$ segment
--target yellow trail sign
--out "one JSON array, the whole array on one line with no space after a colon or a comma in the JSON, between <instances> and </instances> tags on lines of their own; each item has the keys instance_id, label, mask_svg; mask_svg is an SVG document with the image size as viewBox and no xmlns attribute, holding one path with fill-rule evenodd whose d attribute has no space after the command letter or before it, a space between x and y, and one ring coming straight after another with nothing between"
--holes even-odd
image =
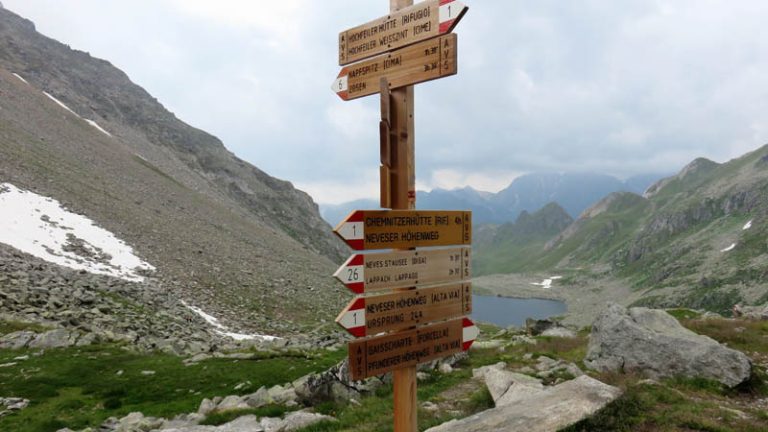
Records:
<instances>
[{"instance_id":1,"label":"yellow trail sign","mask_svg":"<svg viewBox=\"0 0 768 432\"><path fill-rule=\"evenodd\" d=\"M464 4L456 0L427 0L364 24L339 33L339 65L344 65L368 58L373 56L451 32L468 9Z\"/></svg>"},{"instance_id":2,"label":"yellow trail sign","mask_svg":"<svg viewBox=\"0 0 768 432\"><path fill-rule=\"evenodd\" d=\"M336 322L354 336L363 337L380 333L408 329L421 324L459 317L466 314L470 314L472 310L472 301L471 282L397 292L383 295L360 297L353 299L337 318Z\"/></svg>"},{"instance_id":3,"label":"yellow trail sign","mask_svg":"<svg viewBox=\"0 0 768 432\"><path fill-rule=\"evenodd\" d=\"M479 330L469 318L460 318L453 320L425 326L410 330L387 335L353 341L349 345L349 363L352 380L359 380L378 375L397 369L412 366L463 351L468 350L473 342L479 334Z\"/></svg>"},{"instance_id":4,"label":"yellow trail sign","mask_svg":"<svg viewBox=\"0 0 768 432\"><path fill-rule=\"evenodd\" d=\"M391 249L404 249L421 247L442 246L467 245L471 244L471 211L454 211L432 210L428 211L406 210L359 210L353 212L335 228L334 232L340 237L351 247L356 250Z\"/></svg>"},{"instance_id":5,"label":"yellow trail sign","mask_svg":"<svg viewBox=\"0 0 768 432\"><path fill-rule=\"evenodd\" d=\"M367 293L389 289L415 287L468 280L471 276L471 247L457 247L440 249L425 249L379 253L353 254L344 264L339 267L334 276L353 292L359 294Z\"/></svg>"},{"instance_id":6,"label":"yellow trail sign","mask_svg":"<svg viewBox=\"0 0 768 432\"><path fill-rule=\"evenodd\" d=\"M345 67L341 71L331 87L344 101L380 93L380 84L381 78L386 77L391 89L420 83L457 74L457 35L451 34L445 36L429 40L368 60Z\"/></svg>"}]
</instances>

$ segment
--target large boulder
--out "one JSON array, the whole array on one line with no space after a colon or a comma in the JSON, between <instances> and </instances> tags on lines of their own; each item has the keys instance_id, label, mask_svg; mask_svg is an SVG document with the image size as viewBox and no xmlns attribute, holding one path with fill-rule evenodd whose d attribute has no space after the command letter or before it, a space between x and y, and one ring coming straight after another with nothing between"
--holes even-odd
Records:
<instances>
[{"instance_id":1,"label":"large boulder","mask_svg":"<svg viewBox=\"0 0 768 432\"><path fill-rule=\"evenodd\" d=\"M585 363L589 368L600 371L638 372L654 378L662 378L678 376L706 378L718 381L730 387L736 386L749 378L751 373L751 362L747 356L740 352L726 347L711 338L697 334L685 328L673 317L664 311L645 308L634 308L628 309L616 304L609 304L593 323L588 350Z\"/></svg>"},{"instance_id":2,"label":"large boulder","mask_svg":"<svg viewBox=\"0 0 768 432\"><path fill-rule=\"evenodd\" d=\"M736 304L732 309L734 316L741 317L749 319L764 320L768 320L768 305L758 306L743 306Z\"/></svg>"},{"instance_id":3,"label":"large boulder","mask_svg":"<svg viewBox=\"0 0 768 432\"><path fill-rule=\"evenodd\" d=\"M164 432L292 432L321 421L333 421L333 417L302 411L286 413L285 419L264 417L260 419L253 415L242 416L228 423L219 426L189 425L166 428L159 429Z\"/></svg>"},{"instance_id":4,"label":"large boulder","mask_svg":"<svg viewBox=\"0 0 768 432\"><path fill-rule=\"evenodd\" d=\"M375 376L364 381L352 381L350 377L348 363L346 359L323 373L307 375L296 380L292 384L298 402L308 406L314 406L325 401L347 402L351 399L359 399L363 395L371 392L384 383L383 379Z\"/></svg>"},{"instance_id":5,"label":"large boulder","mask_svg":"<svg viewBox=\"0 0 768 432\"><path fill-rule=\"evenodd\" d=\"M620 396L621 390L584 375L577 378L552 387L544 387L534 379L509 372L505 380L502 376L504 371L495 367L481 374L493 380L497 386L510 381L510 386L504 394L498 398L496 407L463 419L451 421L427 430L427 432L500 432L515 431L538 432L553 432L579 421L597 411Z\"/></svg>"},{"instance_id":6,"label":"large boulder","mask_svg":"<svg viewBox=\"0 0 768 432\"><path fill-rule=\"evenodd\" d=\"M528 318L525 323L526 330L530 335L537 336L547 336L556 337L571 338L576 336L576 332L564 326L559 322L555 320L545 319L540 320Z\"/></svg>"},{"instance_id":7,"label":"large boulder","mask_svg":"<svg viewBox=\"0 0 768 432\"><path fill-rule=\"evenodd\" d=\"M3 335L0 339L0 349L11 349L15 350L20 349L27 347L29 343L33 341L38 335L37 333L30 331L18 331L9 334Z\"/></svg>"},{"instance_id":8,"label":"large boulder","mask_svg":"<svg viewBox=\"0 0 768 432\"><path fill-rule=\"evenodd\" d=\"M490 393L495 405L498 406L505 404L500 400L514 388L515 393L519 388L523 391L530 389L536 392L545 389L540 380L530 376L510 371L506 369L506 364L502 362L496 364L483 367L473 370L473 377L484 381Z\"/></svg>"},{"instance_id":9,"label":"large boulder","mask_svg":"<svg viewBox=\"0 0 768 432\"><path fill-rule=\"evenodd\" d=\"M45 332L39 335L28 344L29 348L38 348L42 349L57 348L62 348L74 346L77 342L79 335L77 332L64 329L56 329Z\"/></svg>"}]
</instances>

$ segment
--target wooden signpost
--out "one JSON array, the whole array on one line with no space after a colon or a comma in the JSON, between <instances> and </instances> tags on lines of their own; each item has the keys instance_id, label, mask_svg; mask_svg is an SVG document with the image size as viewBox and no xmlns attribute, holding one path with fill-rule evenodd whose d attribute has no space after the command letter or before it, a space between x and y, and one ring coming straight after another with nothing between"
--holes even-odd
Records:
<instances>
[{"instance_id":1,"label":"wooden signpost","mask_svg":"<svg viewBox=\"0 0 768 432\"><path fill-rule=\"evenodd\" d=\"M471 212L459 211L444 211L436 210L432 211L400 210L359 210L352 213L335 228L334 232L340 237L352 248L356 250L391 249L396 248L400 249L420 247L463 245L471 245Z\"/></svg>"},{"instance_id":2,"label":"wooden signpost","mask_svg":"<svg viewBox=\"0 0 768 432\"><path fill-rule=\"evenodd\" d=\"M386 52L451 32L468 9L458 0L426 0L412 6L399 9L388 15L339 33L339 65L344 65L371 57Z\"/></svg>"},{"instance_id":3,"label":"wooden signpost","mask_svg":"<svg viewBox=\"0 0 768 432\"><path fill-rule=\"evenodd\" d=\"M375 292L395 288L407 288L468 280L471 276L471 248L467 247L436 249L405 251L397 251L386 253L354 254L334 273L335 277L354 293L359 294Z\"/></svg>"},{"instance_id":4,"label":"wooden signpost","mask_svg":"<svg viewBox=\"0 0 768 432\"><path fill-rule=\"evenodd\" d=\"M470 314L472 310L471 287L470 283L457 284L414 290L400 291L390 294L354 298L335 321L354 336L361 337L373 335L383 332L389 332L407 329L421 324L459 317L466 314Z\"/></svg>"},{"instance_id":5,"label":"wooden signpost","mask_svg":"<svg viewBox=\"0 0 768 432\"><path fill-rule=\"evenodd\" d=\"M355 293L365 294L390 290L387 294L358 296L341 312L336 321L354 336L365 338L349 343L349 363L352 380L358 380L389 372L393 374L394 432L417 432L416 364L468 350L480 331L465 315L471 312L470 256L471 232L471 211L415 211L414 84L457 74L457 36L451 33L468 9L458 0L426 0L414 5L412 0L390 0L390 14L339 33L339 64L344 67L331 87L344 101L379 93L381 97L380 147L381 207L394 210L359 210L352 213L333 230L354 250L395 249L390 252L354 255L333 275Z\"/></svg>"},{"instance_id":6,"label":"wooden signpost","mask_svg":"<svg viewBox=\"0 0 768 432\"><path fill-rule=\"evenodd\" d=\"M467 318L460 318L454 320L430 325L407 331L372 338L353 341L349 345L350 370L352 379L356 380L378 375L468 350L480 332L472 321Z\"/></svg>"},{"instance_id":7,"label":"wooden signpost","mask_svg":"<svg viewBox=\"0 0 768 432\"><path fill-rule=\"evenodd\" d=\"M389 86L395 88L424 82L457 74L457 35L449 34L444 36L428 40L343 68L331 87L344 101L379 93L381 78L386 78Z\"/></svg>"}]
</instances>

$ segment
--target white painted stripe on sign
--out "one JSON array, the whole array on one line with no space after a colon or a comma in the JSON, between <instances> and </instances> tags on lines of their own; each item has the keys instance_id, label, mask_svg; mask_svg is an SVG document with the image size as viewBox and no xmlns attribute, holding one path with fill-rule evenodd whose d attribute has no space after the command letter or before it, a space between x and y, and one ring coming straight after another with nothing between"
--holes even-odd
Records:
<instances>
[{"instance_id":1,"label":"white painted stripe on sign","mask_svg":"<svg viewBox=\"0 0 768 432\"><path fill-rule=\"evenodd\" d=\"M341 266L333 276L340 280L344 283L359 283L364 282L364 266L360 265L361 266Z\"/></svg>"},{"instance_id":2,"label":"white painted stripe on sign","mask_svg":"<svg viewBox=\"0 0 768 432\"><path fill-rule=\"evenodd\" d=\"M463 330L463 342L467 342L475 340L479 335L479 329L477 326L473 325L472 326L464 327Z\"/></svg>"},{"instance_id":3,"label":"white painted stripe on sign","mask_svg":"<svg viewBox=\"0 0 768 432\"><path fill-rule=\"evenodd\" d=\"M349 76L345 75L336 79L332 85L332 90L337 93L345 91L349 90L348 89L348 77Z\"/></svg>"},{"instance_id":4,"label":"white painted stripe on sign","mask_svg":"<svg viewBox=\"0 0 768 432\"><path fill-rule=\"evenodd\" d=\"M345 328L349 329L357 327L365 326L365 309L356 309L347 311L337 322Z\"/></svg>"},{"instance_id":5,"label":"white painted stripe on sign","mask_svg":"<svg viewBox=\"0 0 768 432\"><path fill-rule=\"evenodd\" d=\"M456 1L452 2L439 6L439 22L441 23L449 21L457 18L463 9L465 7L463 3Z\"/></svg>"},{"instance_id":6,"label":"white painted stripe on sign","mask_svg":"<svg viewBox=\"0 0 768 432\"><path fill-rule=\"evenodd\" d=\"M364 222L347 222L342 225L338 231L338 233L343 239L348 240L362 240L364 237Z\"/></svg>"}]
</instances>

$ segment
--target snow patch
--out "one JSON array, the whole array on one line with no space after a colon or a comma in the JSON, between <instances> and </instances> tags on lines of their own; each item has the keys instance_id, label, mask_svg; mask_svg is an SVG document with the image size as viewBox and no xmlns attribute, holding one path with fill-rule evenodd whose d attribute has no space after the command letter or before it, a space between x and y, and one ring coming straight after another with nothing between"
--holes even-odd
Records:
<instances>
[{"instance_id":1,"label":"snow patch","mask_svg":"<svg viewBox=\"0 0 768 432\"><path fill-rule=\"evenodd\" d=\"M753 220L750 220L743 226L742 230L747 230L751 228L752 226Z\"/></svg>"},{"instance_id":2,"label":"snow patch","mask_svg":"<svg viewBox=\"0 0 768 432\"><path fill-rule=\"evenodd\" d=\"M732 244L726 248L722 249L721 252L727 252L731 251L736 247L736 243L734 243Z\"/></svg>"},{"instance_id":3,"label":"snow patch","mask_svg":"<svg viewBox=\"0 0 768 432\"><path fill-rule=\"evenodd\" d=\"M557 280L562 278L562 276L553 276L551 277L543 280L542 282L538 283L534 282L530 284L532 285L541 286L542 288L547 289L551 288L552 285L554 280Z\"/></svg>"},{"instance_id":4,"label":"snow patch","mask_svg":"<svg viewBox=\"0 0 768 432\"><path fill-rule=\"evenodd\" d=\"M90 125L98 130L102 133L112 138L112 136L109 132L104 129L94 121L89 119L85 119L71 109L65 104L53 96L46 92L43 92L45 96L46 96L60 106L76 116L82 119ZM23 80L20 76L19 78Z\"/></svg>"},{"instance_id":5,"label":"snow patch","mask_svg":"<svg viewBox=\"0 0 768 432\"><path fill-rule=\"evenodd\" d=\"M47 92L43 92L45 96L46 96L53 101L71 113L78 117L81 117L71 109L65 104L59 100L48 93Z\"/></svg>"},{"instance_id":6,"label":"snow patch","mask_svg":"<svg viewBox=\"0 0 768 432\"><path fill-rule=\"evenodd\" d=\"M221 335L226 336L238 341L247 340L260 339L258 340L270 341L282 338L276 337L276 336L253 334L251 335L231 332L230 329L220 323L218 319L206 313L201 309L195 306L190 305L182 300L181 302L183 305L197 314L216 329L215 331Z\"/></svg>"},{"instance_id":7,"label":"snow patch","mask_svg":"<svg viewBox=\"0 0 768 432\"><path fill-rule=\"evenodd\" d=\"M12 73L12 75L13 75L24 83L29 85L29 83L22 77L16 73Z\"/></svg>"},{"instance_id":8,"label":"snow patch","mask_svg":"<svg viewBox=\"0 0 768 432\"><path fill-rule=\"evenodd\" d=\"M0 183L0 242L50 262L77 270L85 270L92 273L108 275L130 281L143 281L144 277L139 273L154 270L153 266L143 261L134 254L131 248L108 231L95 225L93 221L84 216L72 213L63 208L58 201L27 191L20 189L9 183Z\"/></svg>"},{"instance_id":9,"label":"snow patch","mask_svg":"<svg viewBox=\"0 0 768 432\"><path fill-rule=\"evenodd\" d=\"M87 123L101 132L106 135L110 137L112 137L112 136L109 132L105 130L96 123L95 121L87 119L84 119Z\"/></svg>"}]
</instances>

